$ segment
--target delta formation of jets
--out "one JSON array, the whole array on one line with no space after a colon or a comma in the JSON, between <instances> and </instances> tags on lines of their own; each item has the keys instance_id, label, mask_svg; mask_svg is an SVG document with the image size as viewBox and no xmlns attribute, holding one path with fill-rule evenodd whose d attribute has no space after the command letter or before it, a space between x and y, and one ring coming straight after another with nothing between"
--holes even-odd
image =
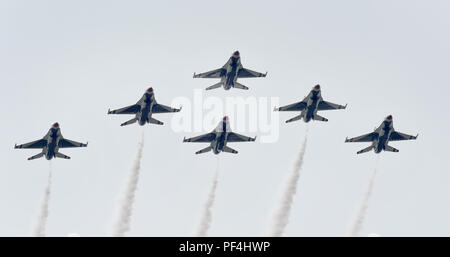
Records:
<instances>
[{"instance_id":1,"label":"delta formation of jets","mask_svg":"<svg viewBox=\"0 0 450 257\"><path fill-rule=\"evenodd\" d=\"M237 78L245 78L266 77L267 73L260 73L243 67L241 63L240 55L239 51L235 51L223 67L218 69L198 74L194 73L194 78L216 78L221 80L219 82L205 89L209 90L222 87L226 90L233 88L248 90L249 88L237 82ZM153 114L178 112L182 110L159 104L156 102L153 88L148 88L140 99L136 104L114 110L108 110L108 114L125 114L134 115L135 117L121 124L123 126L137 123L142 126L148 123L162 125L164 123L152 117ZM182 142L209 143L209 146L194 153L199 154L211 151L215 154L222 152L226 152L235 154L239 152L227 146L227 142L254 142L256 138L248 137L231 131L228 117L226 115L215 129L209 133L188 139L184 138ZM296 111L301 113L285 122L287 123L303 119L305 123L314 120L327 122L329 120L317 114L318 111L346 109L347 105L344 106L326 101L322 99L320 85L316 85L302 101L274 109L274 111ZM28 160L38 159L45 156L48 161L54 158L70 159L70 157L59 152L59 148L87 147L87 142L86 144L66 139L62 136L60 127L58 123L54 123L45 136L41 139L24 144L19 145L15 144L15 149L43 149L40 153L28 158ZM384 120L381 125L372 132L355 138L346 138L345 142L371 142L370 146L357 152L359 154L367 152L373 149L376 154L385 151L398 152L397 148L387 145L391 141L412 140L417 139L418 135L414 136L395 131L393 127L393 119L390 114Z\"/></svg>"}]
</instances>

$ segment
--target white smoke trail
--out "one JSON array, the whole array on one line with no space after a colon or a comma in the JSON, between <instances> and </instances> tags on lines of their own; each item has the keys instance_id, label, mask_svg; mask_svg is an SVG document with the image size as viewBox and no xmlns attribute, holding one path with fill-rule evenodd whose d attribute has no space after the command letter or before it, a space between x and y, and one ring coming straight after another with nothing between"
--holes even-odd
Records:
<instances>
[{"instance_id":1,"label":"white smoke trail","mask_svg":"<svg viewBox=\"0 0 450 257\"><path fill-rule=\"evenodd\" d=\"M138 145L138 149L135 161L133 166L130 172L123 190L119 199L115 217L113 221L113 225L112 236L117 237L124 237L125 233L129 231L130 227L130 220L132 213L132 209L135 197L139 176L140 166L142 155L143 148L144 144L144 133L142 133L142 137L140 142Z\"/></svg>"},{"instance_id":2,"label":"white smoke trail","mask_svg":"<svg viewBox=\"0 0 450 257\"><path fill-rule=\"evenodd\" d=\"M378 170L379 161L379 157L378 155L376 162L375 168L370 178L365 192L359 206L355 217L351 223L350 228L348 234L348 236L355 237L359 236L367 211L369 203L370 198L373 191L374 184L375 180Z\"/></svg>"},{"instance_id":3,"label":"white smoke trail","mask_svg":"<svg viewBox=\"0 0 450 257\"><path fill-rule=\"evenodd\" d=\"M306 150L307 140L308 126L305 132L304 140L302 144L299 152L294 162L292 169L287 178L283 189L281 195L280 199L276 207L272 216L272 222L269 227L268 236L282 236L287 225L289 221L289 217L291 208L293 203L293 199L296 192L301 169L303 164L303 160Z\"/></svg>"},{"instance_id":4,"label":"white smoke trail","mask_svg":"<svg viewBox=\"0 0 450 257\"><path fill-rule=\"evenodd\" d=\"M207 233L210 227L212 220L212 214L211 210L214 203L215 198L215 194L218 182L219 166L219 158L217 158L217 163L215 172L213 176L213 180L206 200L203 207L204 207L201 216L197 229L195 233L195 236L199 237L203 237L207 236Z\"/></svg>"},{"instance_id":5,"label":"white smoke trail","mask_svg":"<svg viewBox=\"0 0 450 257\"><path fill-rule=\"evenodd\" d=\"M46 226L47 220L49 213L49 203L51 190L51 186L52 170L51 163L50 161L49 168L49 172L48 177L47 184L45 188L44 195L41 201L39 209L37 218L34 225L32 229L32 236L35 237L44 237L45 235Z\"/></svg>"}]
</instances>

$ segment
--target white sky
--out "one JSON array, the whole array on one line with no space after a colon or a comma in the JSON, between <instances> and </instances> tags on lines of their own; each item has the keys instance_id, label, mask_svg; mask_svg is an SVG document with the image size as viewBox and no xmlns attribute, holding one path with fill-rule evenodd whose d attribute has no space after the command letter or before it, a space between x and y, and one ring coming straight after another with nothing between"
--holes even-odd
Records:
<instances>
[{"instance_id":1,"label":"white sky","mask_svg":"<svg viewBox=\"0 0 450 257\"><path fill-rule=\"evenodd\" d=\"M450 186L450 168L447 160L449 141L448 96L450 3L446 1L160 1L37 1L2 0L0 5L0 71L2 132L0 136L0 236L17 236L28 235L44 190L48 169L48 160L26 161L37 150L13 150L14 143L22 143L41 138L55 120L59 122L64 136L77 141L89 141L89 148L61 150L73 159L52 161L54 172L47 233L52 236L64 236L71 233L98 236L106 235L118 195L134 159L141 130L145 130L146 141L130 236L188 236L192 234L213 175L216 159L213 154L193 155L206 144L181 144L182 138L195 134L175 133L170 128L171 114L154 115L166 126L118 126L132 116L106 116L107 109L134 104L149 85L154 87L158 102L168 105L177 96L192 97L194 89L212 85L216 80L191 79L193 72L201 72L221 67L234 50L240 50L244 67L270 74L265 78L241 80L250 90L208 91L209 96L278 96L282 105L300 101L316 83L321 83L324 100L348 105L348 110L321 112L331 121L310 123L308 148L286 236L321 236L344 235L374 167L376 155L372 152L357 157L356 152L368 144L344 144L344 138L370 132L389 114L393 115L395 128L404 133L420 135L417 141L391 143L400 153L381 153L380 168L362 234L401 235L450 235ZM229 145L239 151L238 155L220 154L220 176L210 236L262 236L282 183L299 148L306 124L302 122L284 124L296 113L281 113L280 118L280 139L274 144L246 143Z\"/></svg>"}]
</instances>

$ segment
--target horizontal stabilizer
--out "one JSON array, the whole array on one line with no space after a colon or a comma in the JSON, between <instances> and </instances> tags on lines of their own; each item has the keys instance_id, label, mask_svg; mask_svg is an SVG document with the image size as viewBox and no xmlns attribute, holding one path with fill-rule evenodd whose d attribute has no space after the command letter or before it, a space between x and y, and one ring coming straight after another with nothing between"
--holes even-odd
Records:
<instances>
[{"instance_id":1,"label":"horizontal stabilizer","mask_svg":"<svg viewBox=\"0 0 450 257\"><path fill-rule=\"evenodd\" d=\"M399 150L391 146L387 145L385 147L385 151L398 152L399 152Z\"/></svg>"},{"instance_id":2,"label":"horizontal stabilizer","mask_svg":"<svg viewBox=\"0 0 450 257\"><path fill-rule=\"evenodd\" d=\"M206 88L205 90L209 90L218 88L222 86L222 82L219 82L215 84Z\"/></svg>"},{"instance_id":3,"label":"horizontal stabilizer","mask_svg":"<svg viewBox=\"0 0 450 257\"><path fill-rule=\"evenodd\" d=\"M196 152L195 154L199 154L208 152L212 150L212 147L210 146L207 147L201 150Z\"/></svg>"},{"instance_id":4,"label":"horizontal stabilizer","mask_svg":"<svg viewBox=\"0 0 450 257\"><path fill-rule=\"evenodd\" d=\"M235 82L234 87L239 89L248 90L249 88L237 82Z\"/></svg>"},{"instance_id":5,"label":"horizontal stabilizer","mask_svg":"<svg viewBox=\"0 0 450 257\"><path fill-rule=\"evenodd\" d=\"M150 118L149 121L149 123L154 124L161 125L165 124L164 123L160 121L153 118Z\"/></svg>"},{"instance_id":6,"label":"horizontal stabilizer","mask_svg":"<svg viewBox=\"0 0 450 257\"><path fill-rule=\"evenodd\" d=\"M236 154L239 152L227 146L224 146L222 151L225 152Z\"/></svg>"},{"instance_id":7,"label":"horizontal stabilizer","mask_svg":"<svg viewBox=\"0 0 450 257\"><path fill-rule=\"evenodd\" d=\"M370 146L359 151L356 153L359 154L364 153L372 150L373 148L373 147L371 144Z\"/></svg>"},{"instance_id":8,"label":"horizontal stabilizer","mask_svg":"<svg viewBox=\"0 0 450 257\"><path fill-rule=\"evenodd\" d=\"M303 117L303 114L301 114L288 120L285 122L287 123L299 120Z\"/></svg>"},{"instance_id":9,"label":"horizontal stabilizer","mask_svg":"<svg viewBox=\"0 0 450 257\"><path fill-rule=\"evenodd\" d=\"M316 114L314 115L313 116L314 121L315 120L327 122L328 120L328 119Z\"/></svg>"},{"instance_id":10,"label":"horizontal stabilizer","mask_svg":"<svg viewBox=\"0 0 450 257\"><path fill-rule=\"evenodd\" d=\"M55 155L55 157L65 159L70 159L70 157L61 153L57 152Z\"/></svg>"},{"instance_id":11,"label":"horizontal stabilizer","mask_svg":"<svg viewBox=\"0 0 450 257\"><path fill-rule=\"evenodd\" d=\"M32 160L40 158L44 156L44 152L42 152L29 158L28 159L28 160Z\"/></svg>"},{"instance_id":12,"label":"horizontal stabilizer","mask_svg":"<svg viewBox=\"0 0 450 257\"><path fill-rule=\"evenodd\" d=\"M137 122L138 119L136 118L134 118L130 120L121 124L120 126L124 126L132 124L136 122Z\"/></svg>"}]
</instances>

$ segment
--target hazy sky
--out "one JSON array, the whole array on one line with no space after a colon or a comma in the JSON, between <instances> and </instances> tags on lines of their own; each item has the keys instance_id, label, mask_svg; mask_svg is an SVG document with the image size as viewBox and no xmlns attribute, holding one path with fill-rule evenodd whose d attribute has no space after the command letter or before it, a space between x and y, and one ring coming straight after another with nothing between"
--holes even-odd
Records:
<instances>
[{"instance_id":1,"label":"hazy sky","mask_svg":"<svg viewBox=\"0 0 450 257\"><path fill-rule=\"evenodd\" d=\"M403 133L420 134L418 140L392 143L400 153L384 152L380 154L380 167L362 234L375 233L388 236L450 235L450 168L448 158L449 135L448 98L450 3L445 1L220 1L39 1L1 0L0 5L0 70L2 129L0 135L0 236L28 236L46 183L49 163L44 159L26 161L38 150L13 150L14 143L23 143L42 138L54 121L59 121L64 137L79 141L89 141L88 148L60 150L73 158L52 160L54 171L47 234L53 236L72 234L104 236L109 228L118 195L134 160L141 131L145 130L144 155L129 236L192 236L211 182L217 158L213 153L194 155L206 144L182 144L182 138L200 133L176 133L170 128L172 114L154 115L166 125L118 126L132 116L106 116L107 109L123 107L135 103L149 86L154 86L157 101L168 106L174 98L181 96L192 98L194 89L203 89L217 80L192 79L192 74L221 67L235 50L240 50L243 66L269 74L266 78L240 80L250 91L218 89L204 93L208 96L279 97L282 106L302 100L314 84L321 83L324 100L349 105L346 110L321 112L330 122L311 122L305 159L291 216L286 232L286 236L332 236L345 234L373 170L377 156L372 152L357 156L356 152L369 144L344 144L345 137L369 133L389 114L393 115L395 128ZM230 144L239 154L220 153L220 173L210 232L211 236L260 236L267 230L267 221L283 182L299 149L306 125L303 121L284 124L297 113L280 113L280 140L271 144L252 143ZM251 136L259 133L241 132Z\"/></svg>"}]
</instances>

